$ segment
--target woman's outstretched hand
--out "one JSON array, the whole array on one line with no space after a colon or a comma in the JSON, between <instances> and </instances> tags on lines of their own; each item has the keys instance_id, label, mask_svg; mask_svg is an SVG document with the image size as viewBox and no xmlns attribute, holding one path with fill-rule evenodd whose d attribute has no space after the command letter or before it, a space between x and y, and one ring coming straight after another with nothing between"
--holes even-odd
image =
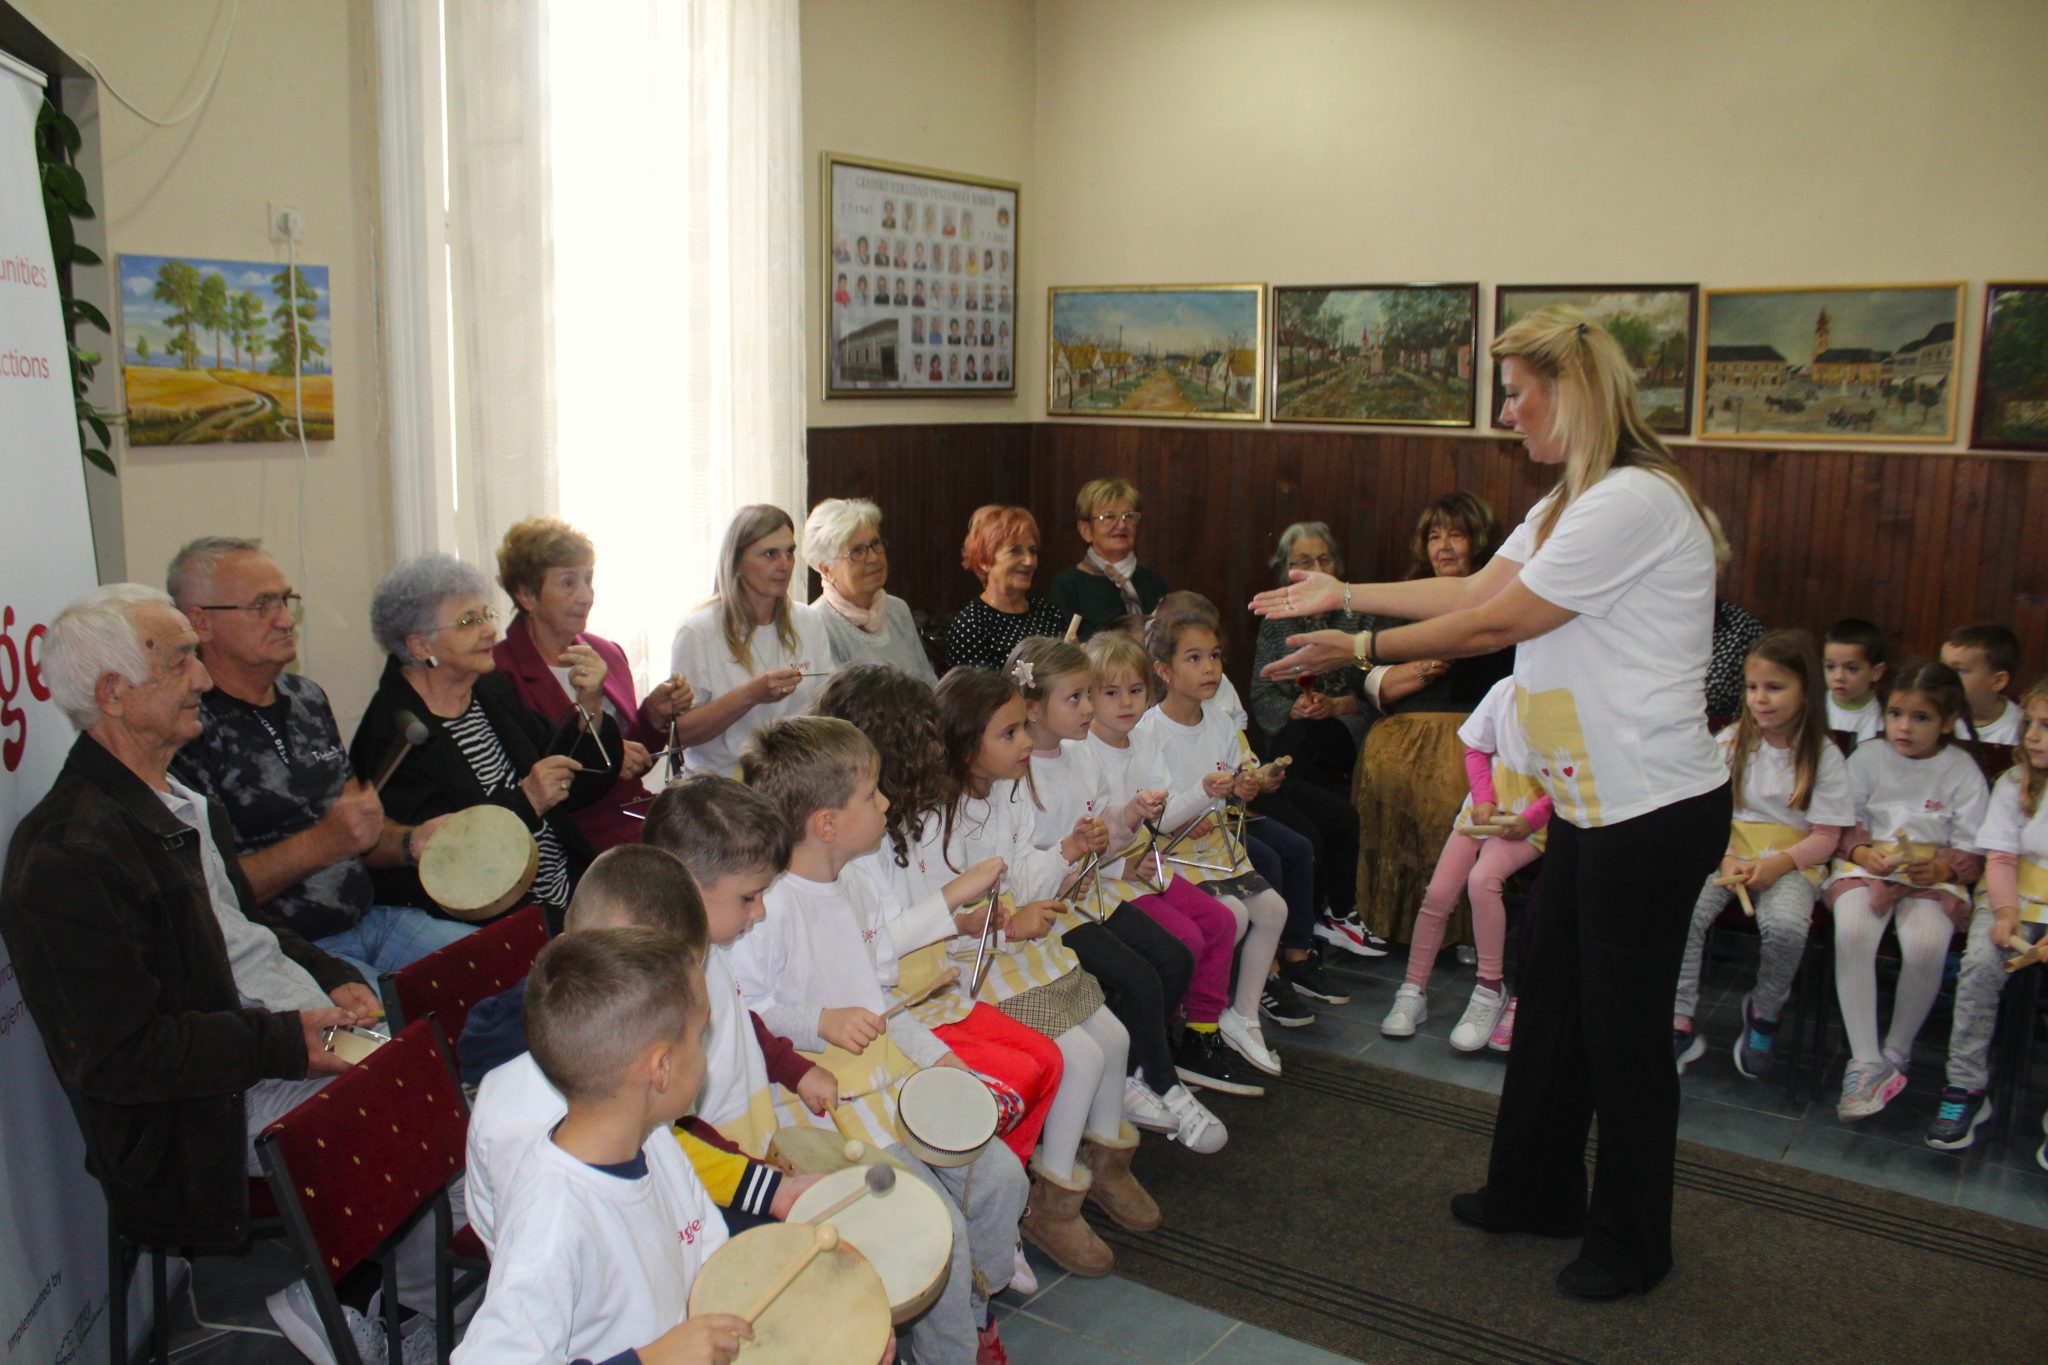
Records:
<instances>
[{"instance_id":1,"label":"woman's outstretched hand","mask_svg":"<svg viewBox=\"0 0 2048 1365\"><path fill-rule=\"evenodd\" d=\"M1256 595L1250 603L1250 609L1259 616L1270 618L1292 618L1319 614L1335 610L1343 604L1344 585L1328 573L1289 570L1289 585L1267 590Z\"/></svg>"},{"instance_id":2,"label":"woman's outstretched hand","mask_svg":"<svg viewBox=\"0 0 2048 1365\"><path fill-rule=\"evenodd\" d=\"M1295 648L1293 652L1269 664L1261 670L1262 676L1286 682L1310 674L1324 674L1356 663L1354 634L1336 630L1321 630L1286 638L1286 643Z\"/></svg>"}]
</instances>

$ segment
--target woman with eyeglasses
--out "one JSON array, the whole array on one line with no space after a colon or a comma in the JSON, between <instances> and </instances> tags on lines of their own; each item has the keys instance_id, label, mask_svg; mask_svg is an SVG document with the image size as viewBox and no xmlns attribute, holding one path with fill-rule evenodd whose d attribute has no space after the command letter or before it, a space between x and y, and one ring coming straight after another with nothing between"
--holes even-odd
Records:
<instances>
[{"instance_id":1,"label":"woman with eyeglasses","mask_svg":"<svg viewBox=\"0 0 2048 1365\"><path fill-rule=\"evenodd\" d=\"M1076 496L1076 527L1087 549L1081 562L1056 574L1050 589L1051 602L1060 614L1062 635L1074 615L1081 616L1080 639L1085 640L1123 617L1148 615L1167 591L1167 583L1157 571L1139 564L1134 549L1142 507L1139 492L1130 482L1119 478L1103 478L1087 482Z\"/></svg>"},{"instance_id":2,"label":"woman with eyeglasses","mask_svg":"<svg viewBox=\"0 0 2048 1365\"><path fill-rule=\"evenodd\" d=\"M493 652L499 671L514 683L522 703L557 725L575 720L578 704L596 714L573 690L570 681L578 666L602 668L601 702L624 736L618 780L603 798L574 813L572 819L598 853L622 843L639 843L643 822L633 804L647 795L642 779L655 766L654 753L666 748L671 720L692 707L694 696L687 678L673 674L653 686L644 702L636 698L632 672L621 646L586 629L595 598L596 551L591 539L564 520L546 516L528 518L508 528L497 554L499 585L514 602L515 614Z\"/></svg>"},{"instance_id":3,"label":"woman with eyeglasses","mask_svg":"<svg viewBox=\"0 0 2048 1365\"><path fill-rule=\"evenodd\" d=\"M733 514L721 546L713 598L685 620L673 639L672 670L690 678L698 704L677 718L677 731L689 770L735 775L741 750L753 731L778 718L807 713L832 665L832 649L825 625L816 609L789 601L788 590L794 573L796 538L791 516L773 505L748 505Z\"/></svg>"},{"instance_id":4,"label":"woman with eyeglasses","mask_svg":"<svg viewBox=\"0 0 2048 1365\"><path fill-rule=\"evenodd\" d=\"M1261 620L1248 698L1252 717L1264 733L1270 757L1293 756L1298 776L1347 794L1351 772L1367 730L1377 713L1363 702L1363 670L1343 666L1328 673L1284 680L1265 677L1261 669L1290 652L1286 638L1302 629L1289 621ZM1341 574L1344 565L1329 526L1322 521L1293 522L1280 534L1270 563L1279 584L1287 584L1290 570ZM1362 616L1340 609L1317 617L1318 627L1356 632L1366 624Z\"/></svg>"},{"instance_id":5,"label":"woman with eyeglasses","mask_svg":"<svg viewBox=\"0 0 2048 1365\"><path fill-rule=\"evenodd\" d=\"M568 815L602 798L616 780L623 737L603 705L604 666L596 655L578 656L567 683L599 726L593 734L572 711L560 727L522 703L512 680L496 672L497 613L489 604L490 583L479 570L450 556L426 554L399 564L374 590L370 613L371 634L388 655L385 669L349 749L356 772L379 773L403 744L400 712L419 718L429 738L402 758L381 791L385 814L403 824L413 824L485 803L507 807L524 820L538 846L539 864L530 895L557 915L566 907L577 876L595 854ZM413 866L373 871L379 903L432 906Z\"/></svg>"},{"instance_id":6,"label":"woman with eyeglasses","mask_svg":"<svg viewBox=\"0 0 2048 1365\"><path fill-rule=\"evenodd\" d=\"M886 543L881 534L882 510L869 499L834 499L821 500L812 510L803 529L802 545L805 559L821 576L821 596L816 608L826 628L835 665L878 663L888 665L935 686L936 671L925 653L907 603L883 591L889 572Z\"/></svg>"}]
</instances>

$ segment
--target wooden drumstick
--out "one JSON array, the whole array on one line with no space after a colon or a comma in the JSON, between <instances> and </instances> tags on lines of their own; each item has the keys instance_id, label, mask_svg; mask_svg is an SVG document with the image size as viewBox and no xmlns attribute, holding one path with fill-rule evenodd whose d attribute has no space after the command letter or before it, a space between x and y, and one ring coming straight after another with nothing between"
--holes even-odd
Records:
<instances>
[{"instance_id":1,"label":"wooden drumstick","mask_svg":"<svg viewBox=\"0 0 2048 1365\"><path fill-rule=\"evenodd\" d=\"M1747 880L1740 874L1728 874L1713 878L1711 884L1718 889L1743 885Z\"/></svg>"},{"instance_id":2,"label":"wooden drumstick","mask_svg":"<svg viewBox=\"0 0 2048 1365\"><path fill-rule=\"evenodd\" d=\"M874 1165L866 1168L864 1182L859 1188L838 1200L815 1216L804 1221L814 1227L825 1224L858 1200L871 1193L881 1197L888 1194L897 1182L894 1167L886 1165Z\"/></svg>"},{"instance_id":3,"label":"wooden drumstick","mask_svg":"<svg viewBox=\"0 0 2048 1365\"><path fill-rule=\"evenodd\" d=\"M770 1286L743 1316L751 1324L755 1323L784 1291L794 1282L821 1252L835 1252L839 1243L839 1234L835 1226L828 1223L816 1226L813 1241L787 1270Z\"/></svg>"},{"instance_id":4,"label":"wooden drumstick","mask_svg":"<svg viewBox=\"0 0 2048 1365\"><path fill-rule=\"evenodd\" d=\"M1747 884L1743 882L1737 882L1733 888L1746 916L1751 918L1755 918L1755 909L1748 893Z\"/></svg>"},{"instance_id":5,"label":"wooden drumstick","mask_svg":"<svg viewBox=\"0 0 2048 1365\"><path fill-rule=\"evenodd\" d=\"M2006 972L2011 973L2041 962L2048 961L2048 938L2039 943L2029 946L2025 950L2006 960L2004 967Z\"/></svg>"},{"instance_id":6,"label":"wooden drumstick","mask_svg":"<svg viewBox=\"0 0 2048 1365\"><path fill-rule=\"evenodd\" d=\"M1509 832L1511 826L1496 822L1476 822L1471 824L1466 828L1465 833L1488 837L1493 837L1503 835Z\"/></svg>"},{"instance_id":7,"label":"wooden drumstick","mask_svg":"<svg viewBox=\"0 0 2048 1365\"><path fill-rule=\"evenodd\" d=\"M391 754L373 784L373 788L380 793L404 759L413 749L427 742L430 737L429 731L416 715L406 709L393 713L393 726L398 731L401 742Z\"/></svg>"},{"instance_id":8,"label":"wooden drumstick","mask_svg":"<svg viewBox=\"0 0 2048 1365\"><path fill-rule=\"evenodd\" d=\"M886 1020L910 1007L923 1002L940 991L959 982L958 968L949 966L935 978L887 1009L881 1017Z\"/></svg>"},{"instance_id":9,"label":"wooden drumstick","mask_svg":"<svg viewBox=\"0 0 2048 1365\"><path fill-rule=\"evenodd\" d=\"M1080 628L1082 619L1079 613L1072 615L1064 637L1065 641L1070 643L1078 641Z\"/></svg>"}]
</instances>

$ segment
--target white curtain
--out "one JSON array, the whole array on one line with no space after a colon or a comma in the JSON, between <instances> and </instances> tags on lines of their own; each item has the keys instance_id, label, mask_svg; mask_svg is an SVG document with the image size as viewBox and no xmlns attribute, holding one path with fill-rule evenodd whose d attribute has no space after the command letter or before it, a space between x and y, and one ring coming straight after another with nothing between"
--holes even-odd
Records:
<instances>
[{"instance_id":1,"label":"white curtain","mask_svg":"<svg viewBox=\"0 0 2048 1365\"><path fill-rule=\"evenodd\" d=\"M642 692L668 673L670 637L682 618L709 596L719 539L734 508L768 501L804 518L803 178L798 0L444 0L457 529L462 555L490 568L505 527L528 514L558 512L592 536L598 546L598 595L591 628L624 646Z\"/></svg>"},{"instance_id":2,"label":"white curtain","mask_svg":"<svg viewBox=\"0 0 2048 1365\"><path fill-rule=\"evenodd\" d=\"M710 594L718 543L732 510L747 503L775 502L801 523L805 511L802 152L798 0L546 0L555 251L554 356L561 513L593 536L600 550L594 629L624 645L641 689L667 675L672 630Z\"/></svg>"}]
</instances>

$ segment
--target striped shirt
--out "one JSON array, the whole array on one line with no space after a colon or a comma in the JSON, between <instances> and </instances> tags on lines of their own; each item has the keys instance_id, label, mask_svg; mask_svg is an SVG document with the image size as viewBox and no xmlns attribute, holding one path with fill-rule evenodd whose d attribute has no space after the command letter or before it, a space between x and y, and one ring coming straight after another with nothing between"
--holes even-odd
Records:
<instances>
[{"instance_id":1,"label":"striped shirt","mask_svg":"<svg viewBox=\"0 0 2048 1365\"><path fill-rule=\"evenodd\" d=\"M519 780L500 740L474 697L462 715L446 722L447 733L456 741L469 767L488 796L495 796L516 786ZM535 835L538 851L538 869L531 890L535 898L555 907L566 907L571 891L566 854L553 828L544 819Z\"/></svg>"}]
</instances>

